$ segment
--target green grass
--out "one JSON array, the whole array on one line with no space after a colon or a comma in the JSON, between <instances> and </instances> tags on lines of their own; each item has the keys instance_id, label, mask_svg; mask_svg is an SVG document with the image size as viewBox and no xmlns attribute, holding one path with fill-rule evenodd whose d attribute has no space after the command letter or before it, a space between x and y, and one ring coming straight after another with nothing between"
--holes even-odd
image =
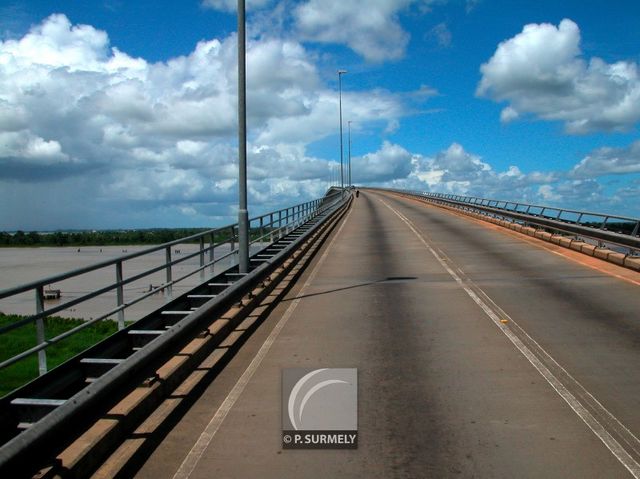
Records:
<instances>
[{"instance_id":1,"label":"green grass","mask_svg":"<svg viewBox=\"0 0 640 479\"><path fill-rule=\"evenodd\" d=\"M49 370L117 331L117 324L113 321L106 320L94 324L75 334L47 348L47 365ZM34 354L0 370L0 398L38 376L38 365L37 354ZM20 353L36 345L36 329L34 324L29 324L10 331L0 336L0 362ZM82 319L70 319L57 317L45 318L45 337L50 339L83 323ZM21 320L23 316L7 315L0 313L0 327Z\"/></svg>"}]
</instances>

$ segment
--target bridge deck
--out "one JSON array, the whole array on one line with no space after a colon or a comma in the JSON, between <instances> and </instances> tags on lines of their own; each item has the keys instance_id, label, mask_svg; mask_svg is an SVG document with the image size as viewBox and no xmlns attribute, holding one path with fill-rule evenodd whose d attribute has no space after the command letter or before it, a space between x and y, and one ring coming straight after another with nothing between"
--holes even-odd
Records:
<instances>
[{"instance_id":1,"label":"bridge deck","mask_svg":"<svg viewBox=\"0 0 640 479\"><path fill-rule=\"evenodd\" d=\"M255 477L270 478L293 477L629 477L629 473L611 449L633 468L640 449L629 432L640 433L640 296L637 284L548 251L554 246L539 246L492 227L414 201L381 194L361 193L347 218L299 282L208 389L165 438L138 473L139 477ZM359 372L359 448L351 451L281 450L281 369L290 367L357 367ZM602 404L593 402L578 382ZM611 418L612 413L629 431Z\"/></svg>"}]
</instances>

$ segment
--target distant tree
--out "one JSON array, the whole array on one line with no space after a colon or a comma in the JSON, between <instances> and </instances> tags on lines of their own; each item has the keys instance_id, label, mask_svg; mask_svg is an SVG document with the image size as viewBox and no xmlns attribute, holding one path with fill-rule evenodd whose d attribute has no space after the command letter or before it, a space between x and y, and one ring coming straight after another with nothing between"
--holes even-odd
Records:
<instances>
[{"instance_id":1,"label":"distant tree","mask_svg":"<svg viewBox=\"0 0 640 479\"><path fill-rule=\"evenodd\" d=\"M36 232L32 231L27 234L26 239L27 244L34 245L39 244L40 242L40 235Z\"/></svg>"},{"instance_id":2,"label":"distant tree","mask_svg":"<svg viewBox=\"0 0 640 479\"><path fill-rule=\"evenodd\" d=\"M63 246L69 243L69 235L66 234L61 232L55 232L53 235L54 244L58 246Z\"/></svg>"}]
</instances>

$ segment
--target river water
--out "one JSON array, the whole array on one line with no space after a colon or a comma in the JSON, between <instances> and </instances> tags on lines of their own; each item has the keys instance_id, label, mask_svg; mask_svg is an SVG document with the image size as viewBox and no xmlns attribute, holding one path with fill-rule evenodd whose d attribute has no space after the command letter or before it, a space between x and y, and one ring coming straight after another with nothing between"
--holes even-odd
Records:
<instances>
[{"instance_id":1,"label":"river water","mask_svg":"<svg viewBox=\"0 0 640 479\"><path fill-rule=\"evenodd\" d=\"M0 248L0 290L2 290L114 258L146 249L151 246L133 246L10 248ZM116 276L115 265L70 279L48 285L45 289L51 288L61 290L61 299L45 301L45 309L49 309L115 282ZM116 291L113 290L96 298L72 307L66 308L55 314L58 316L89 319L96 317L109 311L117 306ZM35 291L30 291L8 298L0 299L0 313L25 315L34 314L36 310ZM165 261L165 249L125 262L123 269L125 279L152 268L163 265ZM166 280L166 271L162 270L125 286L125 303L149 290L150 286L157 287ZM136 320L170 300L168 294L157 293L126 310L126 320ZM173 287L173 298L212 276L208 267L204 278L198 273ZM172 267L172 276L174 280L199 266L199 255ZM172 259L177 260L199 250L199 244L180 244L172 247ZM230 251L230 245L223 245L216 248L214 257L219 258ZM229 259L215 265L215 271L218 272L231 263Z\"/></svg>"}]
</instances>

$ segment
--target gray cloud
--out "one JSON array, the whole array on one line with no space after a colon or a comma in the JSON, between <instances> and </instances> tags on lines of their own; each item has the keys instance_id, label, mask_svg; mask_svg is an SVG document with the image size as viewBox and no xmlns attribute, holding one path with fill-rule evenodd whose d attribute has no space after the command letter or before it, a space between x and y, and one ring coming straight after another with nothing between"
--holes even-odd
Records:
<instances>
[{"instance_id":1,"label":"gray cloud","mask_svg":"<svg viewBox=\"0 0 640 479\"><path fill-rule=\"evenodd\" d=\"M640 141L636 141L626 148L616 148L606 147L600 148L589 154L583 159L571 170L570 175L576 178L592 178L600 176L613 174L617 175L633 173L640 173Z\"/></svg>"}]
</instances>

